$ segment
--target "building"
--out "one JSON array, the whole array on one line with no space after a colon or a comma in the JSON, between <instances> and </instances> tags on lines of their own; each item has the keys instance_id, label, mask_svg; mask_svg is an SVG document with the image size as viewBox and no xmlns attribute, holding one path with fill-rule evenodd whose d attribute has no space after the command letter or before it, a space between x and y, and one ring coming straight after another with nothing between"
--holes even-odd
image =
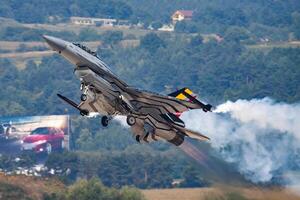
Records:
<instances>
[{"instance_id":1,"label":"building","mask_svg":"<svg viewBox=\"0 0 300 200\"><path fill-rule=\"evenodd\" d=\"M176 10L172 16L171 16L173 23L175 23L179 21L186 20L191 20L193 15L193 11L191 10L177 10L177 12Z\"/></svg>"},{"instance_id":2,"label":"building","mask_svg":"<svg viewBox=\"0 0 300 200\"><path fill-rule=\"evenodd\" d=\"M176 187L180 186L181 183L184 182L184 179L173 179L172 183L170 184L174 187Z\"/></svg>"},{"instance_id":3,"label":"building","mask_svg":"<svg viewBox=\"0 0 300 200\"><path fill-rule=\"evenodd\" d=\"M112 19L96 18L80 17L71 17L70 20L72 24L79 25L89 25L106 26L114 26L117 22L117 20L116 19Z\"/></svg>"},{"instance_id":4,"label":"building","mask_svg":"<svg viewBox=\"0 0 300 200\"><path fill-rule=\"evenodd\" d=\"M174 25L171 24L169 25L164 24L161 28L157 29L160 31L163 31L170 32L174 31Z\"/></svg>"}]
</instances>

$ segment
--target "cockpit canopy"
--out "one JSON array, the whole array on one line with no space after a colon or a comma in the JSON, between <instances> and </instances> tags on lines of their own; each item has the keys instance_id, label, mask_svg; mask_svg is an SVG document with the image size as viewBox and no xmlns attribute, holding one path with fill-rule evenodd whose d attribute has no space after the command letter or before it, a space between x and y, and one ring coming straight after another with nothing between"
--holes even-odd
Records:
<instances>
[{"instance_id":1,"label":"cockpit canopy","mask_svg":"<svg viewBox=\"0 0 300 200\"><path fill-rule=\"evenodd\" d=\"M96 52L91 50L86 46L79 43L72 43L76 46L77 46L88 53L96 57L98 57Z\"/></svg>"}]
</instances>

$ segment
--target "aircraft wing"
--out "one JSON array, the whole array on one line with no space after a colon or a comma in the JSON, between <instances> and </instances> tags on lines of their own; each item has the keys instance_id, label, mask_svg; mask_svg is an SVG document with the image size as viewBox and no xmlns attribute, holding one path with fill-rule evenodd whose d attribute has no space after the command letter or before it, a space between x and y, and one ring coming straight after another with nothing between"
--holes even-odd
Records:
<instances>
[{"instance_id":1,"label":"aircraft wing","mask_svg":"<svg viewBox=\"0 0 300 200\"><path fill-rule=\"evenodd\" d=\"M194 139L203 140L210 140L210 138L202 134L185 128L184 122L178 117L175 115L171 113L167 113L169 114L163 114L162 116L169 124L171 126L183 133L187 136Z\"/></svg>"}]
</instances>

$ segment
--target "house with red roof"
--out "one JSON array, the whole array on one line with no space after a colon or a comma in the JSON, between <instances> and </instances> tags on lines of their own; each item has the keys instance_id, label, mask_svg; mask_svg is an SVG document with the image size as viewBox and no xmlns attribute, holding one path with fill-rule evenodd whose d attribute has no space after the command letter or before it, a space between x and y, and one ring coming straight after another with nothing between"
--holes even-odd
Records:
<instances>
[{"instance_id":1,"label":"house with red roof","mask_svg":"<svg viewBox=\"0 0 300 200\"><path fill-rule=\"evenodd\" d=\"M191 10L179 10L175 11L171 17L174 24L175 23L179 21L186 20L191 20L193 15L193 11Z\"/></svg>"}]
</instances>

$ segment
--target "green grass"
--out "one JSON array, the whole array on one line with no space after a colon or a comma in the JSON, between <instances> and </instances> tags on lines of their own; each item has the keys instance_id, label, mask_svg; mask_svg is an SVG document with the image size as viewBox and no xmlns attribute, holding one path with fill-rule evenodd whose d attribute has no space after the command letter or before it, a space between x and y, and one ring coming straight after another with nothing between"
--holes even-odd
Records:
<instances>
[{"instance_id":1,"label":"green grass","mask_svg":"<svg viewBox=\"0 0 300 200\"><path fill-rule=\"evenodd\" d=\"M278 43L273 43L259 44L251 45L247 45L245 46L249 49L258 50L266 50L270 49L270 50L274 48L300 48L300 42L294 42L296 43L290 42L276 42Z\"/></svg>"},{"instance_id":2,"label":"green grass","mask_svg":"<svg viewBox=\"0 0 300 200\"><path fill-rule=\"evenodd\" d=\"M205 197L205 200L246 200L248 199L244 197L244 196L237 192L229 192L231 193L227 193L222 196L218 196L213 194L210 194Z\"/></svg>"},{"instance_id":3,"label":"green grass","mask_svg":"<svg viewBox=\"0 0 300 200\"><path fill-rule=\"evenodd\" d=\"M7 200L13 199L20 200L31 200L31 199L26 193L23 189L15 185L10 184L1 182L0 185L0 199Z\"/></svg>"}]
</instances>

